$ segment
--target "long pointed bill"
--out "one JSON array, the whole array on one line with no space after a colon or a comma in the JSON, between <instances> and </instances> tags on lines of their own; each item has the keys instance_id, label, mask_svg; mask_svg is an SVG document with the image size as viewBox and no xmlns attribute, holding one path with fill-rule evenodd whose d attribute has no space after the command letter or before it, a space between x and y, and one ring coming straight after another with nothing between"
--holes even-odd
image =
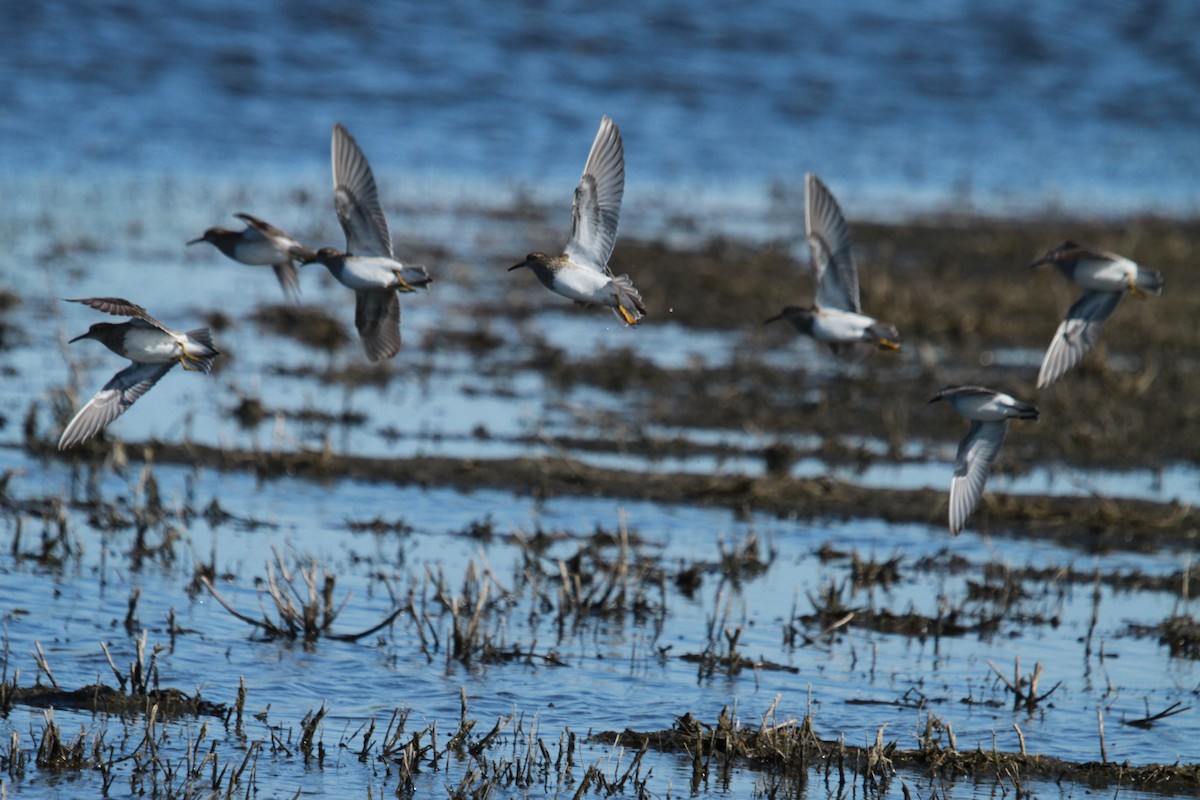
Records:
<instances>
[{"instance_id":1,"label":"long pointed bill","mask_svg":"<svg viewBox=\"0 0 1200 800\"><path fill-rule=\"evenodd\" d=\"M186 243L188 246L207 241L204 237L199 237L201 238L194 239L187 242Z\"/></svg>"},{"instance_id":2,"label":"long pointed bill","mask_svg":"<svg viewBox=\"0 0 1200 800\"><path fill-rule=\"evenodd\" d=\"M520 268L528 266L528 262L523 262L510 267L509 267L507 271L513 271Z\"/></svg>"},{"instance_id":3,"label":"long pointed bill","mask_svg":"<svg viewBox=\"0 0 1200 800\"><path fill-rule=\"evenodd\" d=\"M782 319L785 317L781 312L780 314L770 317L764 320L763 324L765 325Z\"/></svg>"},{"instance_id":4,"label":"long pointed bill","mask_svg":"<svg viewBox=\"0 0 1200 800\"><path fill-rule=\"evenodd\" d=\"M89 334L85 332L85 333L70 339L68 343L74 343L84 339L89 338Z\"/></svg>"}]
</instances>

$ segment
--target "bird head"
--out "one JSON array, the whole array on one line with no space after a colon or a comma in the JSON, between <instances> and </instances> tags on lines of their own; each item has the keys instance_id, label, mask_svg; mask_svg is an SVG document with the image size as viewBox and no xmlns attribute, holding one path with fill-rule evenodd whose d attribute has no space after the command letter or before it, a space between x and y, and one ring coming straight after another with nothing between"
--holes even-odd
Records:
<instances>
[{"instance_id":1,"label":"bird head","mask_svg":"<svg viewBox=\"0 0 1200 800\"><path fill-rule=\"evenodd\" d=\"M325 246L313 253L311 257L305 257L299 260L302 265L314 263L314 262L329 265L332 261L350 254L343 253L330 246Z\"/></svg>"},{"instance_id":2,"label":"bird head","mask_svg":"<svg viewBox=\"0 0 1200 800\"><path fill-rule=\"evenodd\" d=\"M92 339L103 342L112 335L115 331L121 327L119 324L102 322L91 325L87 332L69 340L70 344L85 339Z\"/></svg>"},{"instance_id":3,"label":"bird head","mask_svg":"<svg viewBox=\"0 0 1200 800\"><path fill-rule=\"evenodd\" d=\"M1068 255L1072 252L1080 249L1080 245L1071 240L1066 240L1053 249L1047 251L1029 264L1030 269L1035 268L1043 264L1053 264L1058 265L1065 261L1070 260Z\"/></svg>"},{"instance_id":4,"label":"bird head","mask_svg":"<svg viewBox=\"0 0 1200 800\"><path fill-rule=\"evenodd\" d=\"M782 320L786 320L794 324L798 324L803 321L811 319L815 312L815 307L809 307L787 306L778 314L764 320L764 324L768 324L775 321Z\"/></svg>"}]
</instances>

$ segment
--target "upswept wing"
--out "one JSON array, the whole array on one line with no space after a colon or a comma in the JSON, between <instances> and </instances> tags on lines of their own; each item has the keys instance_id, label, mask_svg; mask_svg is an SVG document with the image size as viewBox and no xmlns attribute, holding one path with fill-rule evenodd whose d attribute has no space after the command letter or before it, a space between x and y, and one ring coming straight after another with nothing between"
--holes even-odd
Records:
<instances>
[{"instance_id":1,"label":"upswept wing","mask_svg":"<svg viewBox=\"0 0 1200 800\"><path fill-rule=\"evenodd\" d=\"M849 228L833 195L814 173L808 173L805 180L806 208L806 233L813 265L817 306L861 313L860 292L856 265L852 255Z\"/></svg>"},{"instance_id":2,"label":"upswept wing","mask_svg":"<svg viewBox=\"0 0 1200 800\"><path fill-rule=\"evenodd\" d=\"M239 212L234 215L256 231L266 240L285 250L291 257L304 260L310 260L316 255L311 249L302 245L286 232L257 217L244 212Z\"/></svg>"},{"instance_id":3,"label":"upswept wing","mask_svg":"<svg viewBox=\"0 0 1200 800\"><path fill-rule=\"evenodd\" d=\"M171 362L164 364L146 364L136 363L116 374L72 419L63 431L58 444L58 450L64 450L86 441L97 434L127 410L133 403L150 389L175 365Z\"/></svg>"},{"instance_id":4,"label":"upswept wing","mask_svg":"<svg viewBox=\"0 0 1200 800\"><path fill-rule=\"evenodd\" d=\"M174 333L152 316L142 307L122 298L110 297L100 297L98 298L84 298L68 299L68 301L84 304L96 310L113 315L140 319L165 333Z\"/></svg>"},{"instance_id":5,"label":"upswept wing","mask_svg":"<svg viewBox=\"0 0 1200 800\"><path fill-rule=\"evenodd\" d=\"M1071 369L1092 350L1098 341L1104 325L1120 302L1123 292L1102 292L1088 290L1069 309L1064 320L1060 324L1044 357L1039 373L1037 387L1041 388L1054 382Z\"/></svg>"},{"instance_id":6,"label":"upswept wing","mask_svg":"<svg viewBox=\"0 0 1200 800\"><path fill-rule=\"evenodd\" d=\"M1008 420L989 422L973 421L966 435L960 443L957 454L954 475L951 486L949 508L949 523L952 534L957 535L962 529L966 520L975 509L983 492L988 475L1006 437Z\"/></svg>"},{"instance_id":7,"label":"upswept wing","mask_svg":"<svg viewBox=\"0 0 1200 800\"><path fill-rule=\"evenodd\" d=\"M354 139L341 124L335 124L332 136L332 162L336 212L346 237L348 253L361 256L383 256L394 259L392 242L387 221L379 201L375 181L368 162Z\"/></svg>"},{"instance_id":8,"label":"upswept wing","mask_svg":"<svg viewBox=\"0 0 1200 800\"><path fill-rule=\"evenodd\" d=\"M572 231L564 252L575 263L609 275L608 261L614 248L618 229L620 207L624 188L624 164L623 145L619 129L609 117L604 116L600 125L574 197Z\"/></svg>"}]
</instances>

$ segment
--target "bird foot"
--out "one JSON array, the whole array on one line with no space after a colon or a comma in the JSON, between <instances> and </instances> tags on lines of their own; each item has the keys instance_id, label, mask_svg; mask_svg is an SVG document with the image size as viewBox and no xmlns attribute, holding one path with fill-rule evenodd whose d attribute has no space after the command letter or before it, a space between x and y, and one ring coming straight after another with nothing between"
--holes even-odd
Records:
<instances>
[{"instance_id":1,"label":"bird foot","mask_svg":"<svg viewBox=\"0 0 1200 800\"><path fill-rule=\"evenodd\" d=\"M891 340L883 339L879 339L878 344L881 349L885 349L893 351L901 351L902 348L900 343Z\"/></svg>"},{"instance_id":2,"label":"bird foot","mask_svg":"<svg viewBox=\"0 0 1200 800\"><path fill-rule=\"evenodd\" d=\"M621 305L619 303L616 307L617 311L627 325L631 326L636 326L638 323L637 319Z\"/></svg>"}]
</instances>

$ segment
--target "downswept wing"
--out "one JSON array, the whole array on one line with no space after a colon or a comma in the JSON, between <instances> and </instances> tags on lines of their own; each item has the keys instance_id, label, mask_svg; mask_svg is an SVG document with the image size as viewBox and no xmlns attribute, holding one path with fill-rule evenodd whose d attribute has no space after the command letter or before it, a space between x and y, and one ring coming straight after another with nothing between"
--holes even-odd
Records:
<instances>
[{"instance_id":1,"label":"downswept wing","mask_svg":"<svg viewBox=\"0 0 1200 800\"><path fill-rule=\"evenodd\" d=\"M572 262L609 275L608 261L614 248L618 229L620 207L623 196L625 171L622 141L619 130L611 118L604 116L600 125L574 197L572 231L564 252Z\"/></svg>"},{"instance_id":2,"label":"downswept wing","mask_svg":"<svg viewBox=\"0 0 1200 800\"><path fill-rule=\"evenodd\" d=\"M126 411L133 403L150 389L168 372L173 368L175 362L161 364L146 364L136 363L116 374L72 419L61 434L58 450L65 450L93 437Z\"/></svg>"},{"instance_id":3,"label":"downswept wing","mask_svg":"<svg viewBox=\"0 0 1200 800\"><path fill-rule=\"evenodd\" d=\"M356 291L356 308L355 323L366 353L371 361L380 361L394 356L401 349L400 316L400 305L398 295L394 289L369 289Z\"/></svg>"},{"instance_id":4,"label":"downswept wing","mask_svg":"<svg viewBox=\"0 0 1200 800\"><path fill-rule=\"evenodd\" d=\"M805 180L806 200L806 231L813 267L816 304L821 307L861 313L860 292L856 265L851 252L851 240L848 226L834 197L815 174L808 173Z\"/></svg>"},{"instance_id":5,"label":"downswept wing","mask_svg":"<svg viewBox=\"0 0 1200 800\"><path fill-rule=\"evenodd\" d=\"M383 256L394 259L392 242L387 221L379 201L377 189L370 166L354 139L341 124L335 124L332 136L332 162L336 212L346 237L348 253L359 256Z\"/></svg>"},{"instance_id":6,"label":"downswept wing","mask_svg":"<svg viewBox=\"0 0 1200 800\"><path fill-rule=\"evenodd\" d=\"M1008 420L986 422L972 421L967 434L960 443L957 453L954 475L951 485L949 507L949 523L952 534L957 535L962 529L966 520L975 509L983 492L989 473L1007 434Z\"/></svg>"},{"instance_id":7,"label":"downswept wing","mask_svg":"<svg viewBox=\"0 0 1200 800\"><path fill-rule=\"evenodd\" d=\"M158 329L169 334L173 332L152 316L142 307L122 298L110 297L101 297L99 298L86 298L68 299L68 302L75 302L84 304L96 310L116 316L130 317L140 319Z\"/></svg>"},{"instance_id":8,"label":"downswept wing","mask_svg":"<svg viewBox=\"0 0 1200 800\"><path fill-rule=\"evenodd\" d=\"M1103 292L1090 290L1085 292L1069 309L1046 352L1039 373L1037 387L1041 388L1054 382L1084 358L1096 345L1104 325L1119 303L1124 292Z\"/></svg>"},{"instance_id":9,"label":"downswept wing","mask_svg":"<svg viewBox=\"0 0 1200 800\"><path fill-rule=\"evenodd\" d=\"M287 298L294 302L299 302L300 292L298 270L292 261L287 261L271 265L275 275Z\"/></svg>"}]
</instances>

